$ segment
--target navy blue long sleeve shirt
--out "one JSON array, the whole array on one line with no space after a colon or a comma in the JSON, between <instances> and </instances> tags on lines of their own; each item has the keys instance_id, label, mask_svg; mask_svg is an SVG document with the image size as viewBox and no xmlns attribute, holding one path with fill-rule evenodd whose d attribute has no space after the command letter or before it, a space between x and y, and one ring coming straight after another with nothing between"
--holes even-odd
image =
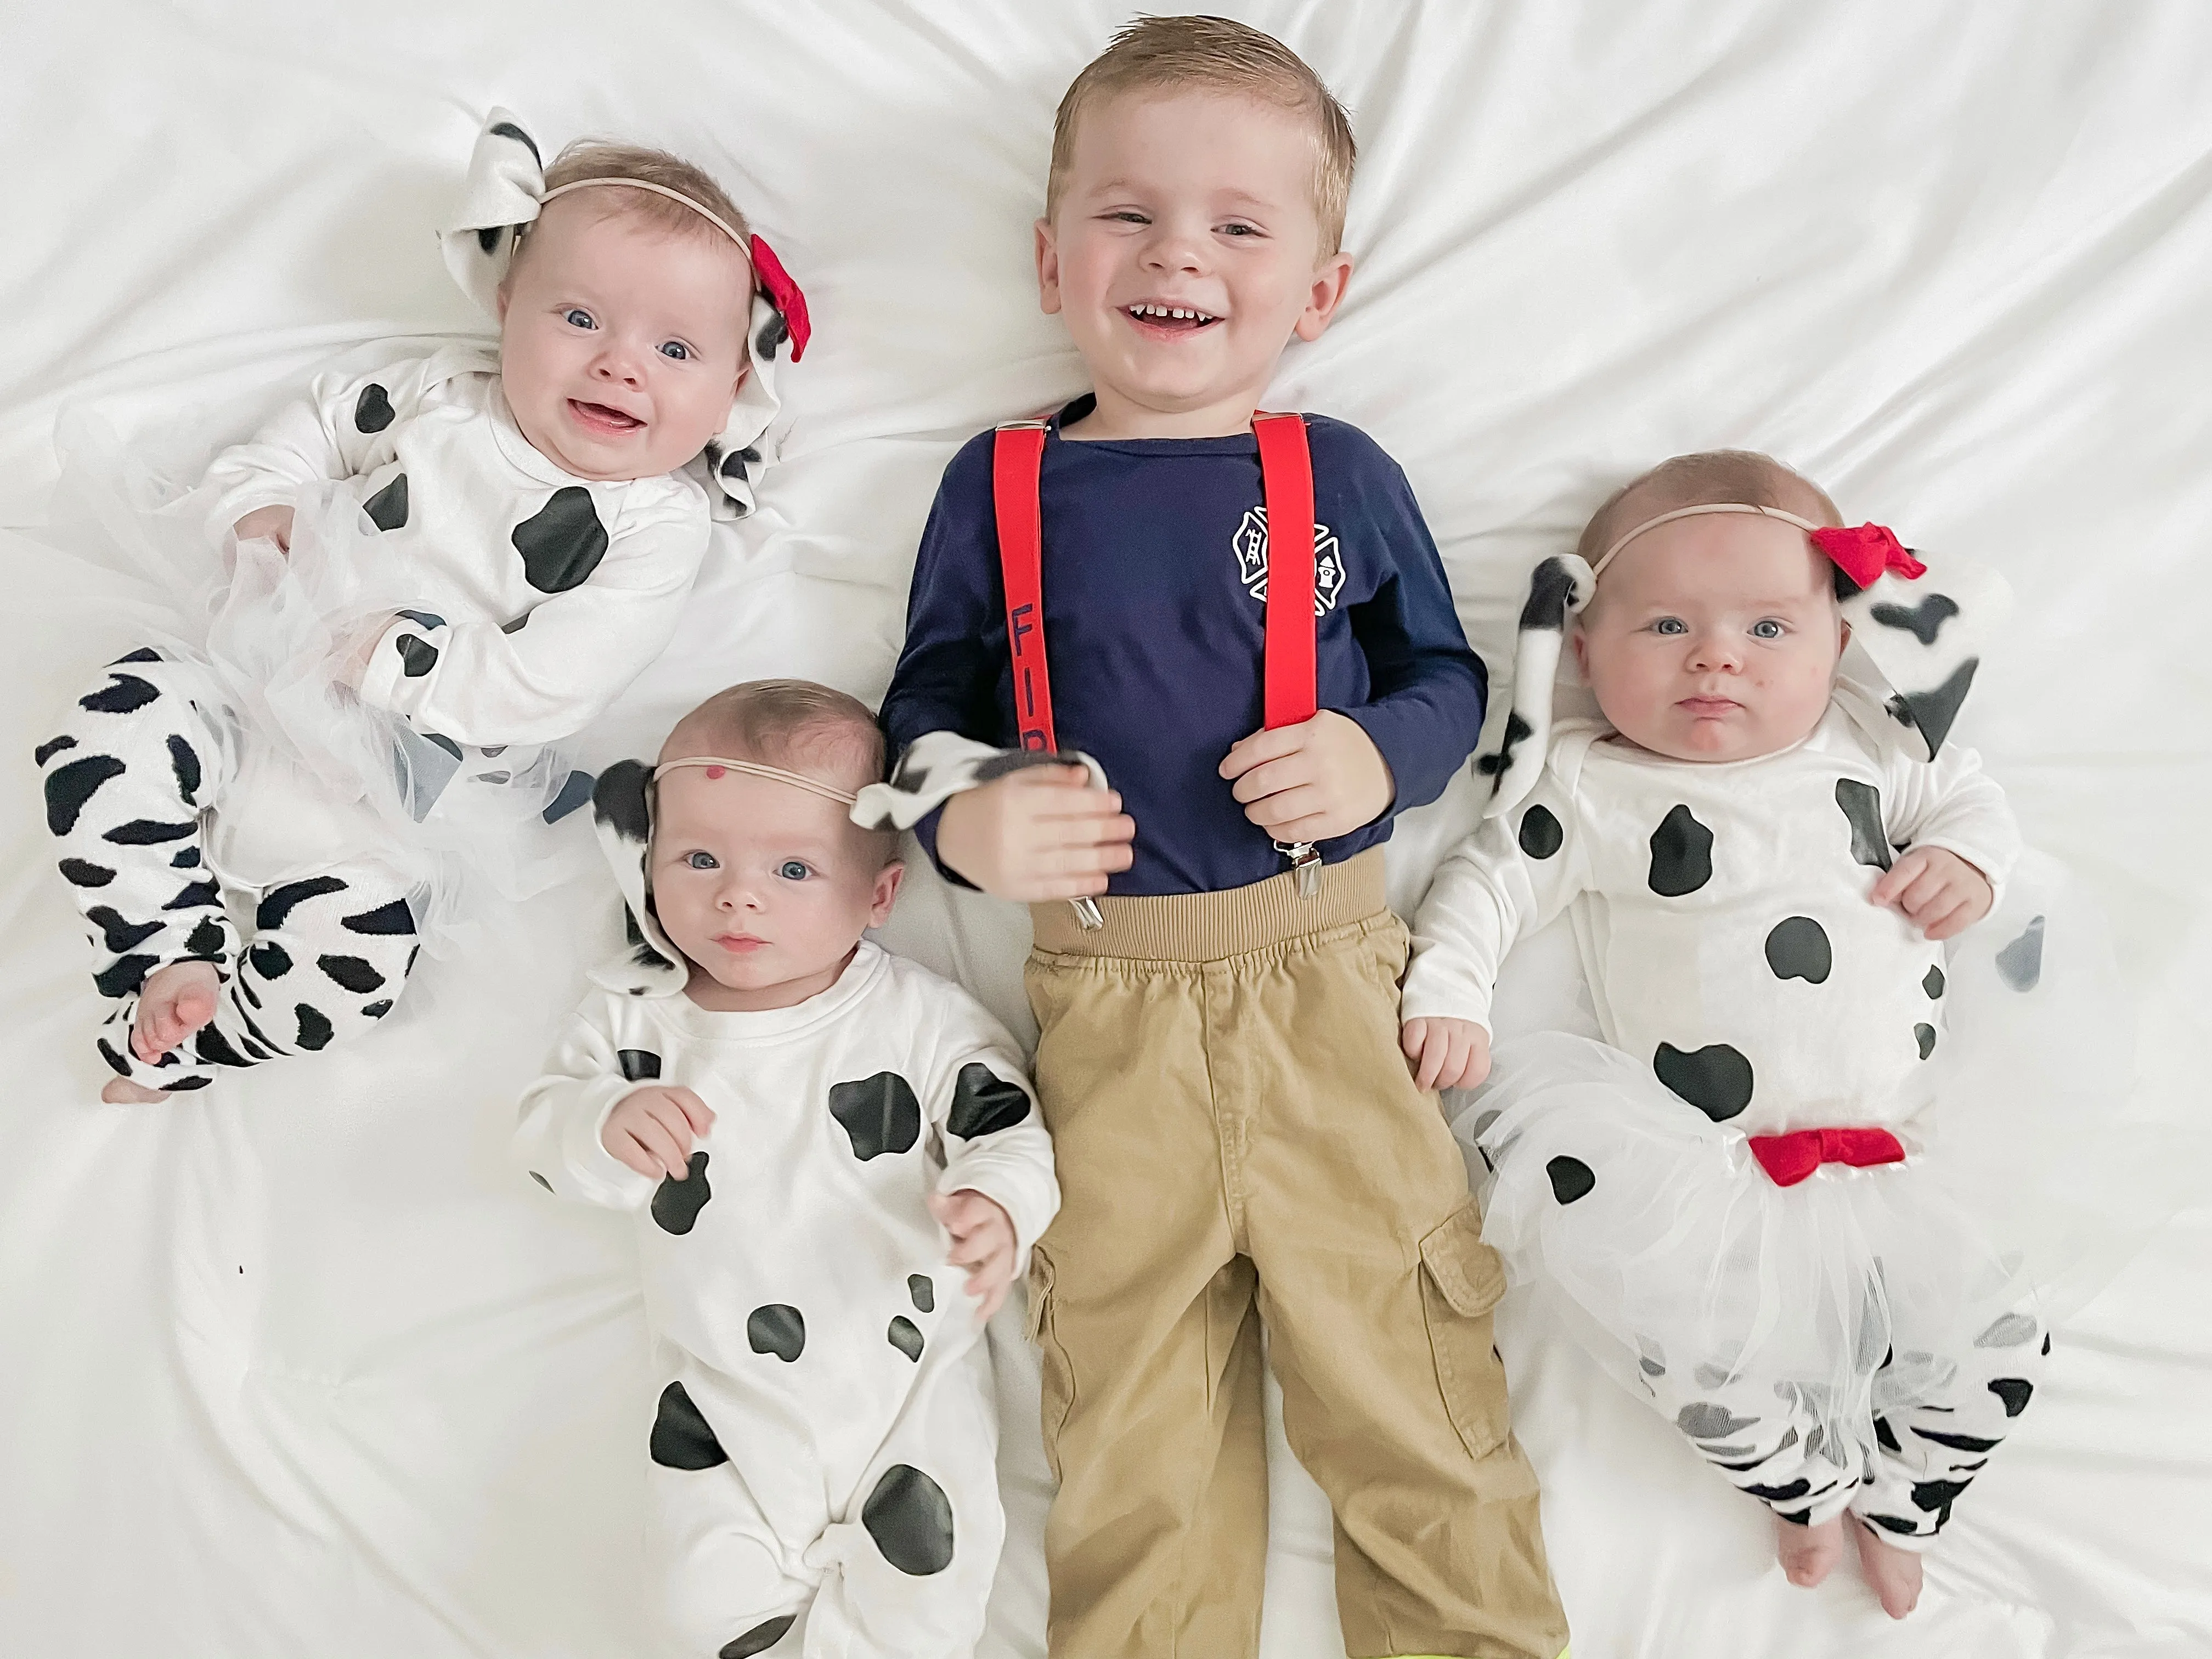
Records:
<instances>
[{"instance_id":1,"label":"navy blue long sleeve shirt","mask_svg":"<svg viewBox=\"0 0 2212 1659\"><path fill-rule=\"evenodd\" d=\"M1164 895L1230 890L1279 874L1287 867L1267 832L1251 823L1217 769L1231 745L1262 726L1265 523L1261 471L1255 437L1065 441L1058 427L1090 411L1087 396L1065 408L1048 430L1041 470L1042 613L1058 744L1096 757L1136 823L1133 867L1110 878L1111 894ZM1358 721L1391 768L1395 798L1377 821L1320 846L1324 860L1336 862L1388 839L1394 813L1434 799L1474 747L1485 710L1486 674L1461 629L1438 555L1402 471L1364 434L1344 422L1308 415L1316 520L1318 705ZM992 487L993 433L964 445L945 471L916 559L904 646L881 712L895 753L929 731L945 730L1003 748L1018 743ZM918 831L935 860L935 814Z\"/></svg>"}]
</instances>

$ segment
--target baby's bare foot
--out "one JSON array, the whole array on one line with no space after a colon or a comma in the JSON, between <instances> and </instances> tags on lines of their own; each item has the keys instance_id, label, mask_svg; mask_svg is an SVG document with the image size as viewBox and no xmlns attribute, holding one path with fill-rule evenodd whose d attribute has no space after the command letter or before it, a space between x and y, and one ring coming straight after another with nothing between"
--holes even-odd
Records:
<instances>
[{"instance_id":1,"label":"baby's bare foot","mask_svg":"<svg viewBox=\"0 0 2212 1659\"><path fill-rule=\"evenodd\" d=\"M123 1103L143 1104L161 1103L169 1098L166 1091L145 1087L118 1076L109 1080L101 1091L101 1099L107 1103Z\"/></svg>"},{"instance_id":2,"label":"baby's bare foot","mask_svg":"<svg viewBox=\"0 0 2212 1659\"><path fill-rule=\"evenodd\" d=\"M1814 1588L1822 1583L1840 1559L1843 1548L1842 1522L1840 1516L1811 1526L1799 1525L1777 1519L1777 1555L1790 1581L1799 1587Z\"/></svg>"},{"instance_id":3,"label":"baby's bare foot","mask_svg":"<svg viewBox=\"0 0 2212 1659\"><path fill-rule=\"evenodd\" d=\"M142 1062L151 1065L214 1018L220 981L214 965L201 960L170 963L149 975L142 988L131 1038L131 1048Z\"/></svg>"},{"instance_id":4,"label":"baby's bare foot","mask_svg":"<svg viewBox=\"0 0 2212 1659\"><path fill-rule=\"evenodd\" d=\"M1888 1543L1874 1528L1860 1521L1854 1527L1863 1575L1889 1616L1900 1620L1915 1609L1923 1583L1921 1556Z\"/></svg>"}]
</instances>

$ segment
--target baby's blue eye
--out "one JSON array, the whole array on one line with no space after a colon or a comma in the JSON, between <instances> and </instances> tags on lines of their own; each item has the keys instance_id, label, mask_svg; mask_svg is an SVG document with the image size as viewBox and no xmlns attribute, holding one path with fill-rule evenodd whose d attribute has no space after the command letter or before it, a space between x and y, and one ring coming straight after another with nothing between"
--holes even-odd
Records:
<instances>
[{"instance_id":1,"label":"baby's blue eye","mask_svg":"<svg viewBox=\"0 0 2212 1659\"><path fill-rule=\"evenodd\" d=\"M808 866L799 860L789 860L780 865L778 874L787 879L795 881L804 880L811 873Z\"/></svg>"},{"instance_id":2,"label":"baby's blue eye","mask_svg":"<svg viewBox=\"0 0 2212 1659\"><path fill-rule=\"evenodd\" d=\"M1784 629L1783 624L1778 620L1767 617L1754 623L1750 631L1755 638L1769 641L1778 640L1784 636Z\"/></svg>"},{"instance_id":3,"label":"baby's blue eye","mask_svg":"<svg viewBox=\"0 0 2212 1659\"><path fill-rule=\"evenodd\" d=\"M1651 625L1653 631L1662 635L1674 636L1686 634L1688 630L1686 623L1677 617L1667 617L1659 619Z\"/></svg>"},{"instance_id":4,"label":"baby's blue eye","mask_svg":"<svg viewBox=\"0 0 2212 1659\"><path fill-rule=\"evenodd\" d=\"M684 861L688 867L696 870L711 870L720 867L713 854L702 850L695 850L686 854Z\"/></svg>"},{"instance_id":5,"label":"baby's blue eye","mask_svg":"<svg viewBox=\"0 0 2212 1659\"><path fill-rule=\"evenodd\" d=\"M659 349L662 354L676 361L689 361L692 355L689 348L680 342L672 341L663 343Z\"/></svg>"},{"instance_id":6,"label":"baby's blue eye","mask_svg":"<svg viewBox=\"0 0 2212 1659\"><path fill-rule=\"evenodd\" d=\"M1238 222L1231 222L1220 227L1224 233L1232 236L1247 237L1258 234L1257 228L1248 224Z\"/></svg>"},{"instance_id":7,"label":"baby's blue eye","mask_svg":"<svg viewBox=\"0 0 2212 1659\"><path fill-rule=\"evenodd\" d=\"M581 308L571 308L564 314L564 320L571 325L580 329L591 330L596 327L595 322L588 312Z\"/></svg>"}]
</instances>

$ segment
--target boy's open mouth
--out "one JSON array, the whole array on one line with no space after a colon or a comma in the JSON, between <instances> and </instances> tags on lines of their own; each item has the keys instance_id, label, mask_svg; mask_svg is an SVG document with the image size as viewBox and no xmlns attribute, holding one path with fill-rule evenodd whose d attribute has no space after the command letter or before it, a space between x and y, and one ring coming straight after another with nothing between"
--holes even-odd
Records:
<instances>
[{"instance_id":1,"label":"boy's open mouth","mask_svg":"<svg viewBox=\"0 0 2212 1659\"><path fill-rule=\"evenodd\" d=\"M1221 320L1218 316L1188 307L1174 307L1146 302L1139 302L1123 307L1123 311L1140 329L1170 333L1194 332L1212 325Z\"/></svg>"},{"instance_id":2,"label":"boy's open mouth","mask_svg":"<svg viewBox=\"0 0 2212 1659\"><path fill-rule=\"evenodd\" d=\"M573 415L584 425L612 433L635 430L646 424L643 421L606 405L582 400L569 399L569 407Z\"/></svg>"}]
</instances>

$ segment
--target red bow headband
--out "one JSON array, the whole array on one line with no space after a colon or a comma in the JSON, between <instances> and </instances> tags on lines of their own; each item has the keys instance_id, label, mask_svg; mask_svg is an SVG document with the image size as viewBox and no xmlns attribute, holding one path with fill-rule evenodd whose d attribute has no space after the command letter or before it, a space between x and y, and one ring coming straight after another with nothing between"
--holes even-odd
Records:
<instances>
[{"instance_id":1,"label":"red bow headband","mask_svg":"<svg viewBox=\"0 0 2212 1659\"><path fill-rule=\"evenodd\" d=\"M1653 528L1677 520L1711 514L1755 514L1781 520L1802 530L1815 546L1861 590L1869 586L1886 572L1893 571L1909 580L1924 574L1926 568L1886 526L1868 523L1854 527L1821 526L1780 508L1740 503L1715 503L1692 506L1663 514L1638 524L1620 537L1591 567L1593 580L1632 541Z\"/></svg>"}]
</instances>

